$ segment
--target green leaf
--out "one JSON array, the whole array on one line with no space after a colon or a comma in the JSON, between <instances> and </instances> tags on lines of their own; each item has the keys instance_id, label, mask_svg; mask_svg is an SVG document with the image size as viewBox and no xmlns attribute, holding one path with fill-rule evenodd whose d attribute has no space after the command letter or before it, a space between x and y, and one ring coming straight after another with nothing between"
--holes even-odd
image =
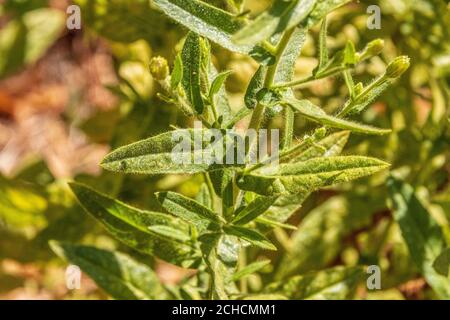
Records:
<instances>
[{"instance_id":1,"label":"green leaf","mask_svg":"<svg viewBox=\"0 0 450 320\"><path fill-rule=\"evenodd\" d=\"M71 183L70 186L83 208L95 218L116 238L128 246L143 253L158 257L171 263L182 266L191 266L196 258L198 254L190 244L181 244L161 236L160 234L152 232L148 227L155 226L167 226L176 229L189 236L189 226L182 221L166 214L141 210L127 205L117 200L108 197L80 184L75 183Z\"/></svg>"},{"instance_id":2,"label":"green leaf","mask_svg":"<svg viewBox=\"0 0 450 320\"><path fill-rule=\"evenodd\" d=\"M211 195L208 187L206 183L204 183L200 186L200 190L196 197L196 201L204 206L209 209L212 209Z\"/></svg>"},{"instance_id":3,"label":"green leaf","mask_svg":"<svg viewBox=\"0 0 450 320\"><path fill-rule=\"evenodd\" d=\"M180 54L178 54L175 59L173 70L171 76L171 88L172 90L176 90L176 89L181 82L183 78L183 62Z\"/></svg>"},{"instance_id":4,"label":"green leaf","mask_svg":"<svg viewBox=\"0 0 450 320\"><path fill-rule=\"evenodd\" d=\"M175 216L180 218L196 227L201 234L208 229L213 228L217 228L220 223L219 216L209 209L196 201L174 192L161 192L156 194L157 199L163 208Z\"/></svg>"},{"instance_id":5,"label":"green leaf","mask_svg":"<svg viewBox=\"0 0 450 320\"><path fill-rule=\"evenodd\" d=\"M252 245L268 250L272 250L276 251L277 249L266 237L259 233L253 230L247 228L235 226L224 226L224 230L226 234L235 236L248 242Z\"/></svg>"},{"instance_id":6,"label":"green leaf","mask_svg":"<svg viewBox=\"0 0 450 320\"><path fill-rule=\"evenodd\" d=\"M296 28L293 33L284 51L279 60L275 76L274 78L275 82L289 82L293 80L295 71L296 64L298 57L299 57L305 42L306 41L307 29L303 28ZM288 92L292 92L290 89Z\"/></svg>"},{"instance_id":7,"label":"green leaf","mask_svg":"<svg viewBox=\"0 0 450 320\"><path fill-rule=\"evenodd\" d=\"M214 94L214 96L210 96L210 99L214 101L215 108L219 117L220 128L227 128L226 126L232 117L232 112L229 101L227 93L225 87L224 82L228 75L223 80L222 82L215 67L211 61L209 68L209 75L208 75L210 83L214 82L219 77L220 86L218 82L215 86L217 86L217 90Z\"/></svg>"},{"instance_id":8,"label":"green leaf","mask_svg":"<svg viewBox=\"0 0 450 320\"><path fill-rule=\"evenodd\" d=\"M450 248L447 248L437 257L433 264L433 267L437 273L446 277L449 277L450 273Z\"/></svg>"},{"instance_id":9,"label":"green leaf","mask_svg":"<svg viewBox=\"0 0 450 320\"><path fill-rule=\"evenodd\" d=\"M134 260L125 254L99 249L92 247L50 241L50 248L60 257L79 267L96 282L99 286L114 298L121 300L152 299L162 299L166 298L166 294L156 274L149 267Z\"/></svg>"},{"instance_id":10,"label":"green leaf","mask_svg":"<svg viewBox=\"0 0 450 320\"><path fill-rule=\"evenodd\" d=\"M100 165L105 169L111 171L127 173L156 175L161 174L190 174L202 172L218 170L222 168L241 166L238 164L226 164L226 161L222 161L224 164L218 164L210 163L210 156L215 154L212 152L216 146L223 149L223 140L215 141L211 144L209 132L207 129L182 129L169 132L119 148L106 156ZM196 139L200 142L201 146L197 146Z\"/></svg>"},{"instance_id":11,"label":"green leaf","mask_svg":"<svg viewBox=\"0 0 450 320\"><path fill-rule=\"evenodd\" d=\"M343 150L348 141L350 135L350 131L341 131L332 134L319 141L314 143L295 158L291 161L294 162L305 161L310 159L322 157L327 157L336 156L342 153Z\"/></svg>"},{"instance_id":12,"label":"green leaf","mask_svg":"<svg viewBox=\"0 0 450 320\"><path fill-rule=\"evenodd\" d=\"M281 164L277 172L270 174L257 173L242 175L237 182L239 187L244 190L267 196L276 195L303 194L307 194L322 187L349 181L373 174L388 167L388 164L380 160L368 157L354 156L349 156L345 157L339 157L317 158L294 164Z\"/></svg>"},{"instance_id":13,"label":"green leaf","mask_svg":"<svg viewBox=\"0 0 450 320\"><path fill-rule=\"evenodd\" d=\"M314 8L308 17L307 21L306 22L306 27L309 28L311 27L323 19L326 15L332 11L352 1L353 0L317 0L317 2Z\"/></svg>"},{"instance_id":14,"label":"green leaf","mask_svg":"<svg viewBox=\"0 0 450 320\"><path fill-rule=\"evenodd\" d=\"M408 184L391 177L389 183L393 207L394 217L401 229L403 237L408 247L412 259L417 266L428 283L439 296L443 299L450 299L450 280L438 273L433 267L434 262L445 248L446 244L441 228L418 198L415 193L414 189Z\"/></svg>"},{"instance_id":15,"label":"green leaf","mask_svg":"<svg viewBox=\"0 0 450 320\"><path fill-rule=\"evenodd\" d=\"M246 107L249 109L254 109L258 103L258 98L257 100L258 93L264 86L264 79L267 68L264 66L260 66L256 72L253 76L247 88L244 99Z\"/></svg>"},{"instance_id":16,"label":"green leaf","mask_svg":"<svg viewBox=\"0 0 450 320\"><path fill-rule=\"evenodd\" d=\"M326 270L293 277L286 280L269 285L265 291L268 293L279 293L285 295L290 299L299 300L342 300L349 299L353 297L357 286L361 279L364 272L362 267L337 267Z\"/></svg>"},{"instance_id":17,"label":"green leaf","mask_svg":"<svg viewBox=\"0 0 450 320\"><path fill-rule=\"evenodd\" d=\"M231 36L240 29L244 25L241 21L229 13L199 0L154 0L153 3L161 9L166 14L176 21L198 34L205 37L231 51L248 54L254 47L247 44L239 45L234 44L231 40Z\"/></svg>"},{"instance_id":18,"label":"green leaf","mask_svg":"<svg viewBox=\"0 0 450 320\"><path fill-rule=\"evenodd\" d=\"M232 222L238 225L244 225L254 220L267 211L271 207L278 197L259 197L255 199L255 200L251 202L239 212Z\"/></svg>"},{"instance_id":19,"label":"green leaf","mask_svg":"<svg viewBox=\"0 0 450 320\"><path fill-rule=\"evenodd\" d=\"M197 34L190 32L187 37L182 51L183 73L182 84L188 99L194 109L199 114L203 114L204 105L201 88L201 68L202 62L201 45L201 38Z\"/></svg>"},{"instance_id":20,"label":"green leaf","mask_svg":"<svg viewBox=\"0 0 450 320\"><path fill-rule=\"evenodd\" d=\"M240 245L239 241L236 237L232 236L215 233L207 233L199 238L202 244L201 248L204 260L208 267L212 282L211 285L213 299L228 299L228 295L237 293L237 289L231 279L232 276L235 272L239 255Z\"/></svg>"},{"instance_id":21,"label":"green leaf","mask_svg":"<svg viewBox=\"0 0 450 320\"><path fill-rule=\"evenodd\" d=\"M256 19L233 36L233 41L238 44L248 44L255 45L260 43L274 35L279 34L286 30L294 27L301 23L306 18L313 8L317 0L294 0L290 1L280 0L275 0L273 6L268 10L259 15Z\"/></svg>"},{"instance_id":22,"label":"green leaf","mask_svg":"<svg viewBox=\"0 0 450 320\"><path fill-rule=\"evenodd\" d=\"M242 269L235 273L232 278L233 281L237 281L248 276L257 272L262 269L266 266L270 264L272 262L269 260L266 260L262 261L258 261L250 264L246 266Z\"/></svg>"},{"instance_id":23,"label":"green leaf","mask_svg":"<svg viewBox=\"0 0 450 320\"><path fill-rule=\"evenodd\" d=\"M320 70L324 68L327 64L329 59L329 56L327 44L327 30L328 24L327 25L327 20L326 16L323 20L320 32L319 39L319 64L318 69Z\"/></svg>"},{"instance_id":24,"label":"green leaf","mask_svg":"<svg viewBox=\"0 0 450 320\"><path fill-rule=\"evenodd\" d=\"M229 75L233 72L231 71L224 71L216 76L212 83L210 88L209 95L211 98L218 93L224 84Z\"/></svg>"},{"instance_id":25,"label":"green leaf","mask_svg":"<svg viewBox=\"0 0 450 320\"><path fill-rule=\"evenodd\" d=\"M181 232L180 230L173 228L169 226L159 225L154 225L156 226L152 226L148 227L149 230L163 237L177 241L183 243L189 242L192 238L187 234L185 232Z\"/></svg>"},{"instance_id":26,"label":"green leaf","mask_svg":"<svg viewBox=\"0 0 450 320\"><path fill-rule=\"evenodd\" d=\"M319 123L326 126L348 130L355 132L374 135L382 135L390 133L392 131L385 129L381 129L366 125L353 122L328 115L320 108L316 106L307 100L298 100L291 98L286 98L285 101L286 104L307 118L311 120Z\"/></svg>"}]
</instances>

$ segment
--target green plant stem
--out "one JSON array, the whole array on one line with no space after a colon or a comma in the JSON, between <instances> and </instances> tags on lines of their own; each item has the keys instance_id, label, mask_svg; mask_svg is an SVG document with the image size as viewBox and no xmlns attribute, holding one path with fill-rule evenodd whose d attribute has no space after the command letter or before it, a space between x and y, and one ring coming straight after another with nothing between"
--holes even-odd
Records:
<instances>
[{"instance_id":1,"label":"green plant stem","mask_svg":"<svg viewBox=\"0 0 450 320\"><path fill-rule=\"evenodd\" d=\"M288 88L294 87L311 83L312 82L336 75L340 73L349 69L349 67L342 67L340 68L336 68L324 73L317 76L313 75L310 76L302 79L296 80L290 82L277 84L272 86L273 89L277 89Z\"/></svg>"},{"instance_id":2,"label":"green plant stem","mask_svg":"<svg viewBox=\"0 0 450 320\"><path fill-rule=\"evenodd\" d=\"M382 84L386 81L386 77L385 74L374 81L370 84L358 95L353 99L350 99L342 109L337 115L337 117L343 117L347 115L353 108L355 105L367 97L370 93L373 90L379 86L384 85Z\"/></svg>"},{"instance_id":3,"label":"green plant stem","mask_svg":"<svg viewBox=\"0 0 450 320\"><path fill-rule=\"evenodd\" d=\"M213 211L214 211L214 207L215 197L214 198L215 193L214 188L212 182L208 173L204 173L204 180L207 186L210 196L211 206Z\"/></svg>"},{"instance_id":4,"label":"green plant stem","mask_svg":"<svg viewBox=\"0 0 450 320\"><path fill-rule=\"evenodd\" d=\"M292 36L295 31L295 28L290 28L292 29L286 31L277 46L275 51L275 55L276 59L274 64L267 69L264 82L264 88L271 88L274 82L275 76L277 71L278 65L285 50ZM265 104L258 103L252 115L249 125L248 130L253 129L257 131L259 130L261 126L263 121L266 108ZM246 249L242 247L241 253L241 257L240 262L241 268L246 266ZM241 189L237 196L238 197L234 199L234 203L240 203L242 198L243 198L245 193ZM246 155L253 146L255 140L249 141L246 145ZM245 292L247 288L247 284L245 278L241 282L241 289Z\"/></svg>"}]
</instances>

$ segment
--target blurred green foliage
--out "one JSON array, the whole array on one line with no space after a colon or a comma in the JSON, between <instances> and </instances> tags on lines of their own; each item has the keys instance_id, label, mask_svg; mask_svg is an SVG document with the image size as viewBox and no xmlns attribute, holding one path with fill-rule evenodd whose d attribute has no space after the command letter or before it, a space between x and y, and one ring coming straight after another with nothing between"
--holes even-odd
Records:
<instances>
[{"instance_id":1,"label":"blurred green foliage","mask_svg":"<svg viewBox=\"0 0 450 320\"><path fill-rule=\"evenodd\" d=\"M370 106L356 118L377 127L393 129L388 136L379 137L352 135L343 153L377 157L391 164L390 171L314 193L299 206L287 199L288 206L275 204L264 217L277 224L269 236L279 249L275 253L252 247L247 250L247 262L270 259L271 265L264 265L245 277L245 295L236 298L256 298L261 294L274 298L353 298L358 284L365 286L365 265L380 265L382 272L382 291L358 291L357 299L450 298L448 249L450 242L450 35L450 6L443 0L379 0L352 2L328 16L328 41L331 56L345 48L350 39L359 51L372 40L380 38L386 43L381 54L365 61L353 71L353 81L368 84L395 56L406 55L411 58L411 68ZM83 210L64 181L54 178L42 159L10 177L0 178L0 258L49 266L61 263L49 249L49 240L90 245L104 244L105 249L118 249L129 256L106 251L92 252L92 247L52 244L59 255L79 264L103 289L116 298L204 298L197 288L204 286L205 278L188 276L175 287L161 285L154 273L155 259L140 254L109 237ZM152 55L168 57L172 66L187 30L162 14L150 1L112 0L75 0L82 7L83 37L92 41L105 41L111 50L119 83L109 89L120 99L116 110L98 114L77 126L94 142L108 143L112 149L167 131L171 125L182 127L190 124L192 120L155 95L161 88L147 70ZM0 10L5 21L0 33L0 78L5 78L45 58L45 52L64 32L64 13L48 7L47 1L7 1ZM178 191L191 199L202 192L202 177L164 175L145 177L104 172L99 176L77 175L74 180L127 203L151 211L162 211L161 206L153 194L157 191ZM233 69L226 87L232 95L232 108L235 112L241 105L246 86L256 68L251 59L212 45L213 62L220 70ZM341 76L293 89L303 98L312 100L329 113L345 103L347 97L346 84ZM320 27L316 25L308 36L296 66L296 75L300 78L312 71L320 45ZM109 261L113 260L130 269L119 290L99 280L98 269L84 257L99 254L114 278L118 271ZM382 26L381 30L368 30L366 7L375 3L381 7ZM346 288L335 293L333 286L315 296L308 291L323 287L310 278L314 275ZM0 294L23 285L19 278L11 280L0 268ZM295 134L300 137L313 129L312 124L297 116L294 127ZM423 277L429 284L412 293L404 289L404 284ZM235 1L206 1L236 14ZM283 115L275 113L267 119L269 127L283 127ZM270 2L248 0L245 7L262 11ZM150 288L158 288L160 294L147 297ZM258 221L260 231L268 228L264 221ZM295 225L294 232L283 224ZM149 280L136 279L136 273Z\"/></svg>"}]
</instances>

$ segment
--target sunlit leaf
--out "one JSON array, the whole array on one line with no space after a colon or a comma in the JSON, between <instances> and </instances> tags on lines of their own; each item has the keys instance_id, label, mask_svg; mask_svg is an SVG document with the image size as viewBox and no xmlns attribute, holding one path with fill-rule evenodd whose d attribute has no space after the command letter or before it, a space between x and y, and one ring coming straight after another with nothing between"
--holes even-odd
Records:
<instances>
[{"instance_id":1,"label":"sunlit leaf","mask_svg":"<svg viewBox=\"0 0 450 320\"><path fill-rule=\"evenodd\" d=\"M79 184L73 183L70 186L83 208L101 223L116 238L132 248L146 254L153 255L172 263L179 265L188 266L192 264L196 253L194 248L189 243L181 244L161 236L160 234L152 232L148 227L155 226L167 226L189 235L189 229L188 225L180 220L165 214L141 210L127 205L117 200L115 200L96 192L89 188Z\"/></svg>"},{"instance_id":2,"label":"sunlit leaf","mask_svg":"<svg viewBox=\"0 0 450 320\"><path fill-rule=\"evenodd\" d=\"M166 293L157 276L149 267L134 260L128 256L121 253L98 249L93 247L76 245L51 241L50 246L57 255L71 263L78 266L88 275L104 290L114 298L119 300L152 299L162 299L166 297Z\"/></svg>"}]
</instances>

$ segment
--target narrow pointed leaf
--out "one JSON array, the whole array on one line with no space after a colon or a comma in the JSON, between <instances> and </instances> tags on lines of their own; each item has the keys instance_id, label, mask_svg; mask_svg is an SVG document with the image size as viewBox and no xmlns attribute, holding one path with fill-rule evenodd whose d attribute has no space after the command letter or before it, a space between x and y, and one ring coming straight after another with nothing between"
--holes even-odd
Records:
<instances>
[{"instance_id":1,"label":"narrow pointed leaf","mask_svg":"<svg viewBox=\"0 0 450 320\"><path fill-rule=\"evenodd\" d=\"M196 197L196 201L201 204L207 208L212 209L211 196L208 186L207 187L206 183L203 183L200 188L200 190Z\"/></svg>"},{"instance_id":2,"label":"narrow pointed leaf","mask_svg":"<svg viewBox=\"0 0 450 320\"><path fill-rule=\"evenodd\" d=\"M357 123L350 121L334 117L327 114L320 108L316 106L307 100L298 100L291 98L286 98L285 101L287 105L291 106L294 110L298 112L307 118L311 120L319 123L326 126L348 130L355 132L374 135L382 135L390 133L392 131L385 129L381 129L366 125Z\"/></svg>"},{"instance_id":3,"label":"narrow pointed leaf","mask_svg":"<svg viewBox=\"0 0 450 320\"><path fill-rule=\"evenodd\" d=\"M89 188L73 182L70 186L83 208L95 218L116 238L130 247L143 253L155 256L172 263L182 266L188 266L192 264L197 254L193 248L187 244L181 244L161 236L151 231L149 227L157 225L170 226L189 236L189 228L187 224L180 220L166 214L146 211L135 208L96 192Z\"/></svg>"},{"instance_id":4,"label":"narrow pointed leaf","mask_svg":"<svg viewBox=\"0 0 450 320\"><path fill-rule=\"evenodd\" d=\"M94 247L75 245L51 241L50 244L51 249L60 257L79 267L88 275L104 290L114 298L122 300L151 299L162 299L166 297L164 290L156 274L149 267L134 260L125 254L94 248Z\"/></svg>"},{"instance_id":5,"label":"narrow pointed leaf","mask_svg":"<svg viewBox=\"0 0 450 320\"><path fill-rule=\"evenodd\" d=\"M311 13L310 13L306 22L306 27L309 27L308 28L313 26L324 18L327 14L344 5L352 1L353 0L317 0L316 4L314 8Z\"/></svg>"},{"instance_id":6,"label":"narrow pointed leaf","mask_svg":"<svg viewBox=\"0 0 450 320\"><path fill-rule=\"evenodd\" d=\"M204 160L208 159L211 153L207 151L209 146L212 150L214 145L219 144L223 147L223 140L213 142L212 146L208 138L208 130L204 129L182 129L169 132L119 148L105 157L101 164L104 169L117 172L154 175L161 174L190 174L194 173L218 170L225 167L239 166L236 164L215 164ZM202 147L194 148L196 136Z\"/></svg>"},{"instance_id":7,"label":"narrow pointed leaf","mask_svg":"<svg viewBox=\"0 0 450 320\"><path fill-rule=\"evenodd\" d=\"M207 38L229 50L245 54L251 51L254 47L247 44L237 45L231 41L232 35L242 28L243 23L238 19L229 13L199 0L154 0L153 3L163 11L163 12L176 21L196 33Z\"/></svg>"},{"instance_id":8,"label":"narrow pointed leaf","mask_svg":"<svg viewBox=\"0 0 450 320\"><path fill-rule=\"evenodd\" d=\"M171 88L172 90L176 90L176 89L181 82L183 78L183 64L182 59L180 54L178 54L175 59L173 70L171 76Z\"/></svg>"},{"instance_id":9,"label":"narrow pointed leaf","mask_svg":"<svg viewBox=\"0 0 450 320\"><path fill-rule=\"evenodd\" d=\"M186 197L180 194L173 192L162 192L156 194L157 199L165 210L189 223L193 224L198 230L201 233L211 227L217 227L220 223L219 216L206 207L192 199Z\"/></svg>"},{"instance_id":10,"label":"narrow pointed leaf","mask_svg":"<svg viewBox=\"0 0 450 320\"><path fill-rule=\"evenodd\" d=\"M277 197L258 197L253 201L248 204L243 210L239 212L235 218L234 217L233 223L239 225L244 225L254 220L267 211L272 205L276 201Z\"/></svg>"},{"instance_id":11,"label":"narrow pointed leaf","mask_svg":"<svg viewBox=\"0 0 450 320\"><path fill-rule=\"evenodd\" d=\"M199 114L203 114L204 105L201 88L201 66L202 62L201 45L201 39L197 34L190 32L187 37L182 52L183 71L182 84L188 98L194 110Z\"/></svg>"},{"instance_id":12,"label":"narrow pointed leaf","mask_svg":"<svg viewBox=\"0 0 450 320\"><path fill-rule=\"evenodd\" d=\"M216 76L211 85L209 93L209 96L212 97L218 93L224 84L229 75L233 72L231 71L224 71Z\"/></svg>"},{"instance_id":13,"label":"narrow pointed leaf","mask_svg":"<svg viewBox=\"0 0 450 320\"><path fill-rule=\"evenodd\" d=\"M257 95L260 90L263 89L264 85L264 79L265 73L267 69L265 66L260 66L253 76L247 88L244 99L246 107L249 109L254 109L256 106L258 102Z\"/></svg>"},{"instance_id":14,"label":"narrow pointed leaf","mask_svg":"<svg viewBox=\"0 0 450 320\"><path fill-rule=\"evenodd\" d=\"M327 21L326 16L323 20L320 32L319 39L319 64L318 68L319 70L323 69L328 62L329 58L328 54L327 39Z\"/></svg>"},{"instance_id":15,"label":"narrow pointed leaf","mask_svg":"<svg viewBox=\"0 0 450 320\"><path fill-rule=\"evenodd\" d=\"M256 19L233 36L234 42L238 44L249 44L256 45L276 34L278 34L299 24L306 18L313 8L317 0L295 0L289 1L279 0L275 0L273 6L268 10L259 15Z\"/></svg>"},{"instance_id":16,"label":"narrow pointed leaf","mask_svg":"<svg viewBox=\"0 0 450 320\"><path fill-rule=\"evenodd\" d=\"M232 278L233 281L237 281L248 276L257 272L262 269L266 266L270 264L272 262L269 260L265 260L263 261L258 261L250 264L245 267L234 274Z\"/></svg>"},{"instance_id":17,"label":"narrow pointed leaf","mask_svg":"<svg viewBox=\"0 0 450 320\"><path fill-rule=\"evenodd\" d=\"M342 157L316 158L307 161L293 164L280 165L278 171L272 174L267 174L257 173L245 175L239 178L237 182L240 188L247 191L252 191L261 195L269 196L274 195L282 195L307 194L322 187L329 186L339 183L346 182L373 174L388 167L388 164L380 160L372 158L357 156Z\"/></svg>"},{"instance_id":18,"label":"narrow pointed leaf","mask_svg":"<svg viewBox=\"0 0 450 320\"><path fill-rule=\"evenodd\" d=\"M272 250L276 251L277 249L266 237L259 233L253 230L247 228L235 226L225 226L224 230L226 234L235 236L248 242L252 245L268 250Z\"/></svg>"},{"instance_id":19,"label":"narrow pointed leaf","mask_svg":"<svg viewBox=\"0 0 450 320\"><path fill-rule=\"evenodd\" d=\"M341 131L332 134L314 144L309 147L304 151L297 157L292 160L292 162L304 161L315 158L336 156L342 153L343 150L348 141L350 135L350 131Z\"/></svg>"}]
</instances>

